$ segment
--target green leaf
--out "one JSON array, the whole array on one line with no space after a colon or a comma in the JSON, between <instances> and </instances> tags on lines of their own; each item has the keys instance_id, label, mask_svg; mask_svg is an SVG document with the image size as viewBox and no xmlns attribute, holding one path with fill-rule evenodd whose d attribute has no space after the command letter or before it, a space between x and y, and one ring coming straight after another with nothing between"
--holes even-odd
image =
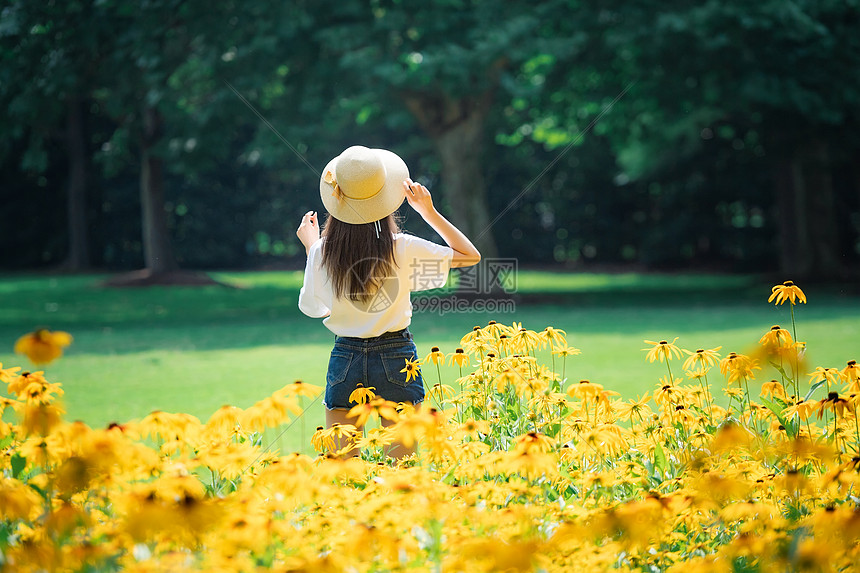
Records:
<instances>
[{"instance_id":1,"label":"green leaf","mask_svg":"<svg viewBox=\"0 0 860 573\"><path fill-rule=\"evenodd\" d=\"M12 470L12 477L17 479L26 466L26 459L18 454L14 454L11 458L10 462Z\"/></svg>"},{"instance_id":2,"label":"green leaf","mask_svg":"<svg viewBox=\"0 0 860 573\"><path fill-rule=\"evenodd\" d=\"M774 401L771 401L761 396L761 401L770 411L774 413L782 426L786 429L786 431L791 438L796 437L798 430L798 424L792 420L788 420L782 415L785 405L781 405Z\"/></svg>"},{"instance_id":3,"label":"green leaf","mask_svg":"<svg viewBox=\"0 0 860 573\"><path fill-rule=\"evenodd\" d=\"M660 472L664 476L668 467L667 459L665 453L663 449L659 443L655 443L655 447L654 454L655 458L654 463L654 468Z\"/></svg>"},{"instance_id":4,"label":"green leaf","mask_svg":"<svg viewBox=\"0 0 860 573\"><path fill-rule=\"evenodd\" d=\"M770 365L776 370L787 380L794 380L791 376L787 374L784 368L780 365L772 361L769 361Z\"/></svg>"},{"instance_id":5,"label":"green leaf","mask_svg":"<svg viewBox=\"0 0 860 573\"><path fill-rule=\"evenodd\" d=\"M821 387L825 384L824 380L818 382L813 385L812 386L807 394L804 399L805 401L810 399L810 398L817 389Z\"/></svg>"}]
</instances>

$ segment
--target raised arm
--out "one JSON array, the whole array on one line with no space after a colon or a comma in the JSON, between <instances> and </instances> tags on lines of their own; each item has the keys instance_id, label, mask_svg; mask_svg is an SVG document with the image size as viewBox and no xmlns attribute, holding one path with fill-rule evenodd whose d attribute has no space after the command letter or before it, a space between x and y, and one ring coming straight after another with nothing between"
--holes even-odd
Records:
<instances>
[{"instance_id":1,"label":"raised arm","mask_svg":"<svg viewBox=\"0 0 860 573\"><path fill-rule=\"evenodd\" d=\"M442 238L454 252L451 267L464 267L474 265L481 261L481 254L464 234L436 210L432 202L432 198L428 189L424 186L407 178L403 183L406 190L406 197L409 204Z\"/></svg>"}]
</instances>

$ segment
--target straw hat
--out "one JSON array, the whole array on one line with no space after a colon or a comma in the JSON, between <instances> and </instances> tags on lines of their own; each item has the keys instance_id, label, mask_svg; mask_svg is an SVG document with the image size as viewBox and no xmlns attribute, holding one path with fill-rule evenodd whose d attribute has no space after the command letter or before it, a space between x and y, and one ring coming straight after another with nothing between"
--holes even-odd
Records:
<instances>
[{"instance_id":1,"label":"straw hat","mask_svg":"<svg viewBox=\"0 0 860 573\"><path fill-rule=\"evenodd\" d=\"M408 169L404 161L395 153L382 149L372 149L361 146L353 146L348 148L326 165L320 180L320 193L323 204L331 216L343 222L353 224L369 223L383 219L398 209L405 198L405 190L402 182L409 177Z\"/></svg>"}]
</instances>

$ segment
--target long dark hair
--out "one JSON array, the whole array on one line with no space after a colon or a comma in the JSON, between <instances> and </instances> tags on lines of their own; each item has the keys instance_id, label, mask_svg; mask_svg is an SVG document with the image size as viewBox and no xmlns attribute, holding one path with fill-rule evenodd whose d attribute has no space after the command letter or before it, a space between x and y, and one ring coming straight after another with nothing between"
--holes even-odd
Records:
<instances>
[{"instance_id":1,"label":"long dark hair","mask_svg":"<svg viewBox=\"0 0 860 573\"><path fill-rule=\"evenodd\" d=\"M380 232L378 237L374 222L358 224L345 223L336 219L329 214L322 231L322 263L331 280L334 294L339 298L345 297L351 300L365 302L369 301L380 287L384 278L389 276L395 263L394 257L394 233L398 232L398 225L394 213L379 221Z\"/></svg>"}]
</instances>

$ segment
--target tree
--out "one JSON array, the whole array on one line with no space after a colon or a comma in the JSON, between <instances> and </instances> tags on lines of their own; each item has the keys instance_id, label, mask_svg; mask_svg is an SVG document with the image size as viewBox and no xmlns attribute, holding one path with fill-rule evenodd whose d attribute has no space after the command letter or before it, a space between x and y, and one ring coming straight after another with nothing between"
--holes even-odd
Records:
<instances>
[{"instance_id":1,"label":"tree","mask_svg":"<svg viewBox=\"0 0 860 573\"><path fill-rule=\"evenodd\" d=\"M641 162L658 168L665 164L666 148L688 153L701 147L717 126L727 132L738 149L754 145L773 175L771 194L780 237L779 263L783 273L796 278L834 279L843 274L841 259L847 247L839 240L840 200L833 183L840 166L852 161L860 147L857 132L860 97L860 41L856 33L860 9L854 2L801 0L789 3L777 1L754 3L731 0L698 4L642 1L615 5L615 13L624 15L623 22L606 39L628 65L639 71L637 83L624 108L630 121L629 140L619 143L619 148L637 146Z\"/></svg>"},{"instance_id":2,"label":"tree","mask_svg":"<svg viewBox=\"0 0 860 573\"><path fill-rule=\"evenodd\" d=\"M441 191L454 223L477 241L476 245L487 258L499 252L489 231L492 225L487 205L486 166L493 154L487 147L496 135L488 131L488 115L510 96L511 73L522 73L521 65L540 54L551 53L560 63L575 54L582 36L569 33L570 2L460 2L365 2L353 1L322 9L318 35L322 62L336 62L336 72L324 65L329 82L336 78L339 85L360 86L366 95L366 102L378 114L386 114L397 108L408 110L434 145L441 163Z\"/></svg>"},{"instance_id":3,"label":"tree","mask_svg":"<svg viewBox=\"0 0 860 573\"><path fill-rule=\"evenodd\" d=\"M106 69L107 75L123 81L105 82L106 88L100 96L105 107L119 125L114 137L119 140L136 140L140 164L140 191L145 272L131 277L132 281L174 280L179 267L172 244L166 208L166 185L168 169L188 177L221 161L230 147L231 130L237 126L235 107L229 112L227 104L237 103L232 89L223 77L240 49L248 42L258 41L259 29L273 30L266 22L277 19L278 2L255 3L253 7L230 3L182 2L162 0L135 7L122 2L110 4L107 17L117 25L117 46ZM276 55L270 44L267 51L255 56L269 64ZM204 151L193 152L199 143ZM264 36L264 41L272 41L272 36Z\"/></svg>"},{"instance_id":4,"label":"tree","mask_svg":"<svg viewBox=\"0 0 860 573\"><path fill-rule=\"evenodd\" d=\"M48 167L44 159L50 140L62 141L67 160L66 205L67 247L63 267L69 270L81 270L89 267L91 262L88 230L90 222L88 203L91 167L91 150L87 134L88 108L95 85L95 77L107 38L104 25L100 26L92 2L84 1L49 3L14 1L3 9L0 30L0 53L3 63L0 73L0 105L9 112L5 132L14 139L27 138L27 150L23 157L25 170L44 171Z\"/></svg>"}]
</instances>

